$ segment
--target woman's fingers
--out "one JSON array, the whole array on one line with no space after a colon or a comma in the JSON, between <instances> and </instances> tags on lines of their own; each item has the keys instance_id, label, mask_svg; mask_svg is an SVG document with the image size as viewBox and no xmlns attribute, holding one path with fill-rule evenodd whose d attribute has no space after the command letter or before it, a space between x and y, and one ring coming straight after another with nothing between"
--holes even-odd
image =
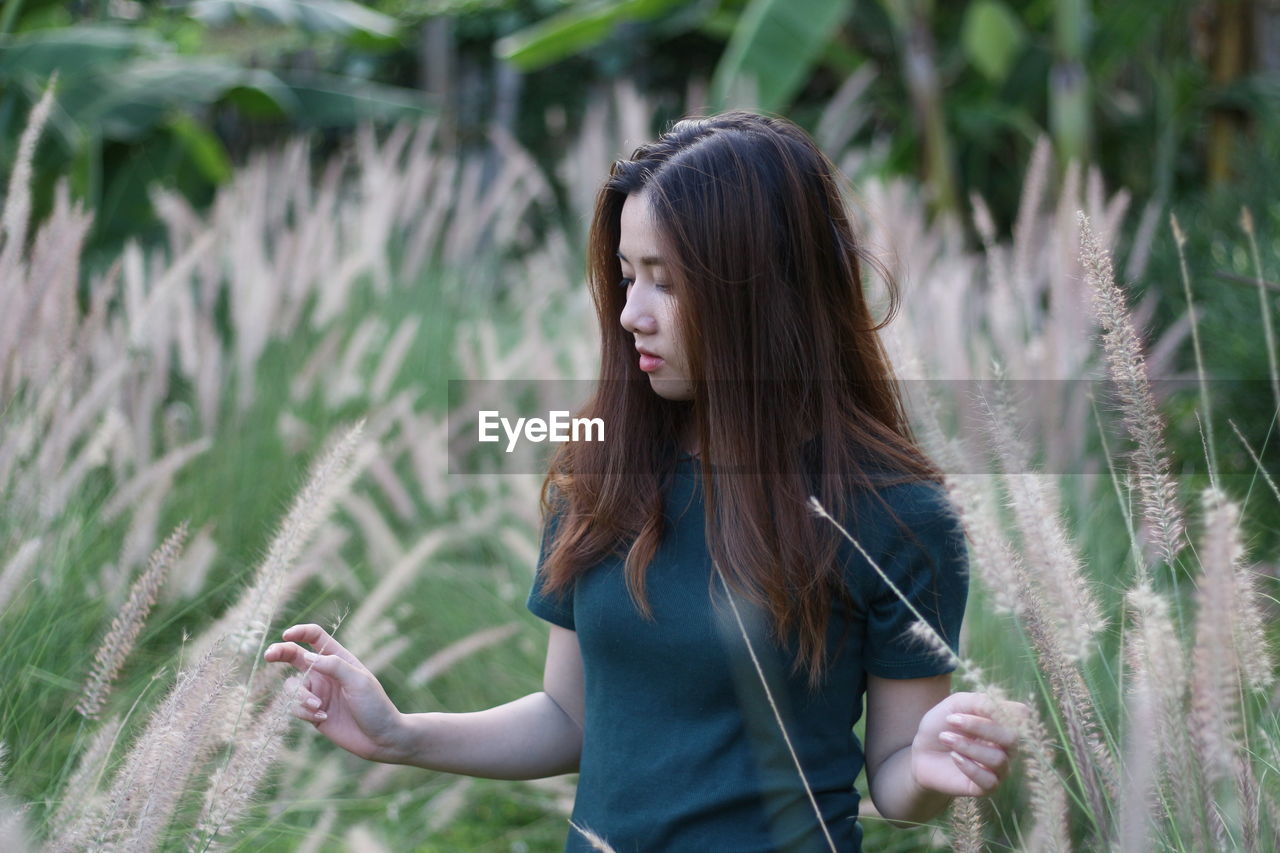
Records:
<instances>
[{"instance_id":1,"label":"woman's fingers","mask_svg":"<svg viewBox=\"0 0 1280 853\"><path fill-rule=\"evenodd\" d=\"M341 656L316 654L292 642L274 643L265 650L264 659L270 662L281 662L289 664L301 673L318 673L334 679L343 687L355 687L361 685L367 671L357 663L353 664Z\"/></svg>"},{"instance_id":2,"label":"woman's fingers","mask_svg":"<svg viewBox=\"0 0 1280 853\"><path fill-rule=\"evenodd\" d=\"M305 672L310 668L304 657L309 652L293 642L271 644L264 652L264 659L270 662L280 662L288 664L301 672Z\"/></svg>"},{"instance_id":3,"label":"woman's fingers","mask_svg":"<svg viewBox=\"0 0 1280 853\"><path fill-rule=\"evenodd\" d=\"M318 724L327 719L327 713L320 709L294 703L290 707L290 713L295 717L301 720Z\"/></svg>"},{"instance_id":4,"label":"woman's fingers","mask_svg":"<svg viewBox=\"0 0 1280 853\"><path fill-rule=\"evenodd\" d=\"M1017 740L1017 733L999 724L987 717L960 713L948 715L946 719L947 723L969 737L984 739L1007 748L1012 748Z\"/></svg>"},{"instance_id":5,"label":"woman's fingers","mask_svg":"<svg viewBox=\"0 0 1280 853\"><path fill-rule=\"evenodd\" d=\"M323 708L323 700L304 685L298 677L291 677L285 681L285 689L295 702L304 707L314 710L319 710Z\"/></svg>"},{"instance_id":6,"label":"woman's fingers","mask_svg":"<svg viewBox=\"0 0 1280 853\"><path fill-rule=\"evenodd\" d=\"M356 689L366 686L367 671L358 665L354 665L342 657L335 655L321 655L308 651L304 651L301 656L304 670L309 667L311 672L316 672L334 679L342 687L349 690Z\"/></svg>"},{"instance_id":7,"label":"woman's fingers","mask_svg":"<svg viewBox=\"0 0 1280 853\"><path fill-rule=\"evenodd\" d=\"M320 722L327 718L321 699L303 686L300 679L295 676L286 680L285 689L293 698L291 709L294 716L307 721Z\"/></svg>"},{"instance_id":8,"label":"woman's fingers","mask_svg":"<svg viewBox=\"0 0 1280 853\"><path fill-rule=\"evenodd\" d=\"M976 784L983 794L988 793L996 787L1000 780L991 770L975 761L960 754L953 750L950 755L955 764Z\"/></svg>"},{"instance_id":9,"label":"woman's fingers","mask_svg":"<svg viewBox=\"0 0 1280 853\"><path fill-rule=\"evenodd\" d=\"M1023 703L998 700L983 693L956 693L947 699L948 711L944 729L936 736L948 751L953 764L970 780L978 791L972 796L984 796L992 792L1008 774L1011 761L1016 752L1020 729L1032 709Z\"/></svg>"},{"instance_id":10,"label":"woman's fingers","mask_svg":"<svg viewBox=\"0 0 1280 853\"><path fill-rule=\"evenodd\" d=\"M326 655L335 655L358 667L362 667L358 659L341 645L327 632L319 625L312 623L293 625L282 633L282 639L299 643L305 643L311 646L316 652Z\"/></svg>"},{"instance_id":11,"label":"woman's fingers","mask_svg":"<svg viewBox=\"0 0 1280 853\"><path fill-rule=\"evenodd\" d=\"M1002 777L1007 768L1008 754L1005 750L993 744L976 740L949 732L942 732L939 737L953 752L989 768L998 777Z\"/></svg>"}]
</instances>

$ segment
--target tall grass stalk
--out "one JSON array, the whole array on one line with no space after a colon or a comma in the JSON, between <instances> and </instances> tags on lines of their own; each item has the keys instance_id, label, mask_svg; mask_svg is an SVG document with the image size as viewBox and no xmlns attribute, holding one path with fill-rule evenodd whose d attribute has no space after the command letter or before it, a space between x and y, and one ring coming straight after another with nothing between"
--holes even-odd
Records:
<instances>
[{"instance_id":1,"label":"tall grass stalk","mask_svg":"<svg viewBox=\"0 0 1280 853\"><path fill-rule=\"evenodd\" d=\"M1030 453L1016 432L1019 423L998 370L995 400L986 402L986 422L1026 558L1012 561L1021 623L1033 645L1040 669L1048 679L1055 710L1065 723L1074 774L1081 782L1090 806L1089 814L1097 832L1105 837L1109 831L1109 803L1114 802L1118 774L1099 722L1100 714L1081 668L1096 648L1092 638L1105 627L1105 620L1084 571L1083 563L1062 519L1055 491L1048 486L1047 477L1031 470Z\"/></svg>"},{"instance_id":2,"label":"tall grass stalk","mask_svg":"<svg viewBox=\"0 0 1280 853\"><path fill-rule=\"evenodd\" d=\"M979 798L959 797L954 800L950 809L950 849L956 853L982 853L985 849L985 836L984 825Z\"/></svg>"},{"instance_id":3,"label":"tall grass stalk","mask_svg":"<svg viewBox=\"0 0 1280 853\"><path fill-rule=\"evenodd\" d=\"M999 724L1018 734L1018 751L1025 756L1034 823L1031 832L1035 844L1027 849L1065 852L1071 850L1067 828L1068 811L1062 780L1054 769L1050 741L1036 708L1029 704L1030 713L1024 716L1011 716L1003 704L1007 699L1007 692L999 685L988 680L978 666L971 661L956 655L942 638L855 538L829 514L815 496L810 496L810 506L818 516L827 519L873 568L876 573L916 618L911 626L912 634L930 646L935 654L953 664L957 672L970 683L974 690L985 694L997 703L994 718Z\"/></svg>"},{"instance_id":4,"label":"tall grass stalk","mask_svg":"<svg viewBox=\"0 0 1280 853\"><path fill-rule=\"evenodd\" d=\"M1216 479L1220 470L1214 433L1211 402L1204 364L1204 358L1199 333L1199 323L1192 294L1190 273L1187 265L1185 253L1186 237L1175 215L1170 213L1170 223L1179 260L1179 269L1190 320L1195 361L1207 448L1207 459L1210 475Z\"/></svg>"},{"instance_id":5,"label":"tall grass stalk","mask_svg":"<svg viewBox=\"0 0 1280 853\"><path fill-rule=\"evenodd\" d=\"M1123 518L1131 555L1134 565L1134 574L1139 584L1147 580L1150 576L1133 523L1133 512L1128 495L1132 495L1131 479L1122 487L1114 459L1106 438L1106 431L1102 423L1094 395L1090 392L1089 397L1094 420L1103 456L1107 466L1108 476L1116 497L1116 504Z\"/></svg>"},{"instance_id":6,"label":"tall grass stalk","mask_svg":"<svg viewBox=\"0 0 1280 853\"><path fill-rule=\"evenodd\" d=\"M303 488L298 492L272 540L250 583L224 615L196 643L196 649L205 649L226 631L234 632L239 653L248 656L252 663L251 673L256 672L267 632L289 587L288 570L297 560L306 544L337 501L363 469L373 452L369 446L360 444L365 425L363 419L341 434L332 437L328 447L313 464Z\"/></svg>"},{"instance_id":7,"label":"tall grass stalk","mask_svg":"<svg viewBox=\"0 0 1280 853\"><path fill-rule=\"evenodd\" d=\"M80 819L65 829L52 845L54 849L153 850L163 842L163 834L194 771L208 756L214 745L214 714L222 708L220 700L234 679L234 668L223 643L208 651L194 666L179 673L176 682L134 742L100 805L86 810Z\"/></svg>"},{"instance_id":8,"label":"tall grass stalk","mask_svg":"<svg viewBox=\"0 0 1280 853\"><path fill-rule=\"evenodd\" d=\"M602 837L590 829L579 825L570 820L570 827L581 836L590 845L591 849L599 851L602 853L616 853L613 847L608 844Z\"/></svg>"},{"instance_id":9,"label":"tall grass stalk","mask_svg":"<svg viewBox=\"0 0 1280 853\"><path fill-rule=\"evenodd\" d=\"M35 153L41 135L54 106L54 95L59 74L55 71L50 77L41 96L29 113L27 124L20 136L7 190L3 212L0 216L0 272L9 272L19 265L19 258L25 247L31 207L31 195L30 186ZM10 310L2 312L9 323L16 320ZM11 299L18 295L6 288L3 298ZM0 341L17 343L9 335L2 335ZM0 366L4 365L7 352L0 351ZM14 309L12 303L0 302L3 307Z\"/></svg>"},{"instance_id":10,"label":"tall grass stalk","mask_svg":"<svg viewBox=\"0 0 1280 853\"><path fill-rule=\"evenodd\" d=\"M1002 372L997 367L996 398L992 400L982 397L986 410L986 424L1007 496L1007 505L1013 513L1027 559L1019 565L1035 567L1018 586L1026 588L1028 597L1038 602L1044 618L1050 620L1056 641L1071 662L1087 660L1096 649L1095 638L1107 625L1077 549L1063 521L1057 490L1051 487L1048 477L1033 470L1030 451L1016 431L1021 422L1015 413Z\"/></svg>"},{"instance_id":11,"label":"tall grass stalk","mask_svg":"<svg viewBox=\"0 0 1280 853\"><path fill-rule=\"evenodd\" d=\"M1256 627L1239 610L1249 596L1240 586L1243 551L1238 532L1238 507L1219 490L1211 488L1203 492L1204 530L1201 560L1204 571L1196 592L1198 611L1191 683L1193 734L1192 743L1209 786L1236 779L1235 755L1246 746L1241 703L1244 648L1259 638L1245 635L1245 630Z\"/></svg>"},{"instance_id":12,"label":"tall grass stalk","mask_svg":"<svg viewBox=\"0 0 1280 853\"><path fill-rule=\"evenodd\" d=\"M278 689L272 701L256 715L245 728L246 736L233 739L229 760L214 770L204 795L204 805L190 840L189 849L195 851L209 851L225 846L225 835L243 819L258 793L280 750L290 719L289 708L294 699L289 693Z\"/></svg>"},{"instance_id":13,"label":"tall grass stalk","mask_svg":"<svg viewBox=\"0 0 1280 853\"><path fill-rule=\"evenodd\" d=\"M1152 393L1139 337L1128 312L1123 294L1115 283L1110 254L1102 245L1092 228L1088 217L1080 212L1080 251L1095 314L1104 331L1103 342L1111 378L1116 384L1124 413L1124 422L1137 447L1133 457L1146 521L1155 531L1162 558L1170 565L1183 546L1184 521L1177 499L1177 488L1169 473L1170 463L1163 439L1162 426Z\"/></svg>"},{"instance_id":14,"label":"tall grass stalk","mask_svg":"<svg viewBox=\"0 0 1280 853\"><path fill-rule=\"evenodd\" d=\"M1046 621L1041 618L1039 609L1029 609L1023 619L1023 627L1035 650L1041 674L1047 680L1054 710L1066 726L1065 737L1068 759L1073 776L1081 785L1088 808L1085 814L1096 836L1105 837L1110 833L1113 816L1111 806L1115 801L1118 788L1118 772L1104 737L1095 700L1081 674L1078 663L1070 660L1058 637Z\"/></svg>"},{"instance_id":15,"label":"tall grass stalk","mask_svg":"<svg viewBox=\"0 0 1280 853\"><path fill-rule=\"evenodd\" d=\"M1150 684L1139 681L1130 691L1127 704L1128 720L1125 772L1121 791L1120 816L1120 849L1126 853L1144 853L1152 848L1151 826L1153 822L1151 795L1155 774L1152 761L1156 753L1153 741L1155 719L1151 705Z\"/></svg>"},{"instance_id":16,"label":"tall grass stalk","mask_svg":"<svg viewBox=\"0 0 1280 853\"><path fill-rule=\"evenodd\" d=\"M928 643L934 654L956 667L960 675L970 682L977 691L989 694L997 703L997 721L1013 730L1020 730L1019 719L1004 714L999 703L1007 699L1005 690L998 685L987 680L980 667L971 661L956 655L910 600L884 571L856 538L852 536L844 526L830 515L817 497L811 495L809 501L811 511L830 522L854 547L891 591L907 608L915 618L912 627L913 634Z\"/></svg>"},{"instance_id":17,"label":"tall grass stalk","mask_svg":"<svg viewBox=\"0 0 1280 853\"><path fill-rule=\"evenodd\" d=\"M1240 226L1247 239L1254 268L1259 299L1259 308L1262 321L1272 393L1276 412L1280 414L1280 368L1276 337L1273 324L1271 303L1267 296L1261 259L1259 252L1252 213L1247 207L1242 207L1240 217Z\"/></svg>"},{"instance_id":18,"label":"tall grass stalk","mask_svg":"<svg viewBox=\"0 0 1280 853\"><path fill-rule=\"evenodd\" d=\"M76 820L88 803L98 799L101 780L105 774L110 757L116 746L122 727L122 718L112 717L98 725L84 750L77 759L76 768L63 784L61 800L49 824L56 826L67 826Z\"/></svg>"},{"instance_id":19,"label":"tall grass stalk","mask_svg":"<svg viewBox=\"0 0 1280 853\"><path fill-rule=\"evenodd\" d=\"M1125 637L1131 707L1129 720L1131 743L1126 758L1130 764L1138 763L1139 771L1130 771L1125 790L1123 841L1127 845L1137 844L1150 829L1142 822L1142 816L1168 824L1172 814L1191 815L1201 813L1206 795L1199 767L1193 760L1188 728L1184 723L1188 686L1186 654L1170 617L1168 600L1154 590L1150 576L1143 578L1126 593L1126 602L1133 617ZM1148 783L1156 796L1155 811L1147 815L1140 809L1148 803ZM1199 844L1207 843L1202 833L1203 821L1192 822ZM1147 766L1153 778L1149 784Z\"/></svg>"},{"instance_id":20,"label":"tall grass stalk","mask_svg":"<svg viewBox=\"0 0 1280 853\"><path fill-rule=\"evenodd\" d=\"M94 666L77 706L77 712L90 719L96 719L105 701L112 684L141 631L148 614L170 569L179 557L187 535L188 525L184 520L152 554L150 562L131 587L127 601L117 615L96 655Z\"/></svg>"},{"instance_id":21,"label":"tall grass stalk","mask_svg":"<svg viewBox=\"0 0 1280 853\"><path fill-rule=\"evenodd\" d=\"M836 853L837 849L831 835L790 737L750 639L733 595L718 566L713 563L715 569L727 596L737 624L760 682L769 706L816 817L816 821L830 850Z\"/></svg>"},{"instance_id":22,"label":"tall grass stalk","mask_svg":"<svg viewBox=\"0 0 1280 853\"><path fill-rule=\"evenodd\" d=\"M1280 503L1280 489L1270 474L1263 465L1257 453L1241 432L1232 419L1227 420L1237 437L1245 448L1259 473L1260 473L1275 497Z\"/></svg>"},{"instance_id":23,"label":"tall grass stalk","mask_svg":"<svg viewBox=\"0 0 1280 853\"><path fill-rule=\"evenodd\" d=\"M34 567L44 542L41 536L25 540L11 556L0 571L0 613L2 613Z\"/></svg>"},{"instance_id":24,"label":"tall grass stalk","mask_svg":"<svg viewBox=\"0 0 1280 853\"><path fill-rule=\"evenodd\" d=\"M18 851L25 851L31 848L31 837L27 828L26 813L29 807L15 802L6 792L6 770L7 746L4 741L0 741L0 849Z\"/></svg>"}]
</instances>

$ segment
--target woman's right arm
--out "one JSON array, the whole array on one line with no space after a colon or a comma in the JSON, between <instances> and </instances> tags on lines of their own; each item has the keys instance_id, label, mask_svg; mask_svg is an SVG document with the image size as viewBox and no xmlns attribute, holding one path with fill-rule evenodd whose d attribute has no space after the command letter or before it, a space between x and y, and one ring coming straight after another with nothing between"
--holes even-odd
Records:
<instances>
[{"instance_id":1,"label":"woman's right arm","mask_svg":"<svg viewBox=\"0 0 1280 853\"><path fill-rule=\"evenodd\" d=\"M349 751L367 759L465 775L502 779L533 779L577 771L581 751L584 709L582 666L576 632L552 625L541 691L483 711L460 713L435 712L404 714L397 711L372 673L317 625L297 625L283 632L285 641L267 648L265 660L289 663L303 673L294 715L313 723L322 734ZM300 642L313 646L320 655L301 649Z\"/></svg>"},{"instance_id":2,"label":"woman's right arm","mask_svg":"<svg viewBox=\"0 0 1280 853\"><path fill-rule=\"evenodd\" d=\"M504 779L532 779L577 771L582 742L584 701L582 667L576 632L552 624L544 672L543 690L486 710L466 713L431 712L405 715L405 733L401 763L465 775Z\"/></svg>"}]
</instances>

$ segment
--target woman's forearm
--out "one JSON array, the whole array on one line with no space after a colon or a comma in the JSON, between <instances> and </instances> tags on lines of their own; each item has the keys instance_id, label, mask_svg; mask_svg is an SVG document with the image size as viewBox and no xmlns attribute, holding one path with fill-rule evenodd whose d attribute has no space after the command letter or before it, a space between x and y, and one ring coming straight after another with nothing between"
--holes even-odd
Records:
<instances>
[{"instance_id":1,"label":"woman's forearm","mask_svg":"<svg viewBox=\"0 0 1280 853\"><path fill-rule=\"evenodd\" d=\"M868 780L869 792L878 813L891 824L901 829L929 821L945 810L953 798L949 795L920 787L916 782L911 766L911 746L908 745L891 754L880 767L875 777Z\"/></svg>"},{"instance_id":2,"label":"woman's forearm","mask_svg":"<svg viewBox=\"0 0 1280 853\"><path fill-rule=\"evenodd\" d=\"M401 736L387 754L377 756L381 761L470 776L514 780L531 779L576 772L581 751L582 729L546 692L537 692L505 704L481 711L458 713L433 712L404 715Z\"/></svg>"}]
</instances>

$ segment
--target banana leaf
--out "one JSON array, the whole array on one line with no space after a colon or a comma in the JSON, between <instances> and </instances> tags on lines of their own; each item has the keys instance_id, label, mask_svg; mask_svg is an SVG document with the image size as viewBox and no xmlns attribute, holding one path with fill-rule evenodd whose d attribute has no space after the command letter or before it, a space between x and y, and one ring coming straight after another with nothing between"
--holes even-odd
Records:
<instances>
[{"instance_id":1,"label":"banana leaf","mask_svg":"<svg viewBox=\"0 0 1280 853\"><path fill-rule=\"evenodd\" d=\"M395 35L399 26L395 19L350 0L196 0L187 5L187 14L211 26L222 26L240 20L247 20L290 28L305 32L344 36L358 32L387 37Z\"/></svg>"},{"instance_id":2,"label":"banana leaf","mask_svg":"<svg viewBox=\"0 0 1280 853\"><path fill-rule=\"evenodd\" d=\"M290 114L291 121L301 127L334 127L349 126L364 121L390 121L400 119L417 119L434 112L435 107L429 97L420 91L369 82L338 75L310 72L305 74L297 73L281 73L281 78L288 87L297 107Z\"/></svg>"},{"instance_id":3,"label":"banana leaf","mask_svg":"<svg viewBox=\"0 0 1280 853\"><path fill-rule=\"evenodd\" d=\"M149 30L137 27L103 24L83 24L74 26L36 30L14 35L0 35L0 78L21 74L46 77L59 68L62 76L78 73L90 73L107 65L120 62L141 54L170 52L169 44Z\"/></svg>"},{"instance_id":4,"label":"banana leaf","mask_svg":"<svg viewBox=\"0 0 1280 853\"><path fill-rule=\"evenodd\" d=\"M536 24L499 39L494 46L494 55L510 62L523 72L540 68L599 44L610 34L618 23L629 20L644 20L654 18L680 4L680 0L606 0L602 2L579 3Z\"/></svg>"},{"instance_id":5,"label":"banana leaf","mask_svg":"<svg viewBox=\"0 0 1280 853\"><path fill-rule=\"evenodd\" d=\"M742 84L754 87L756 107L768 111L781 111L787 106L803 84L842 21L847 18L853 7L853 0L750 0L735 29L713 76L709 96L712 107L718 110L726 107L730 98Z\"/></svg>"}]
</instances>

